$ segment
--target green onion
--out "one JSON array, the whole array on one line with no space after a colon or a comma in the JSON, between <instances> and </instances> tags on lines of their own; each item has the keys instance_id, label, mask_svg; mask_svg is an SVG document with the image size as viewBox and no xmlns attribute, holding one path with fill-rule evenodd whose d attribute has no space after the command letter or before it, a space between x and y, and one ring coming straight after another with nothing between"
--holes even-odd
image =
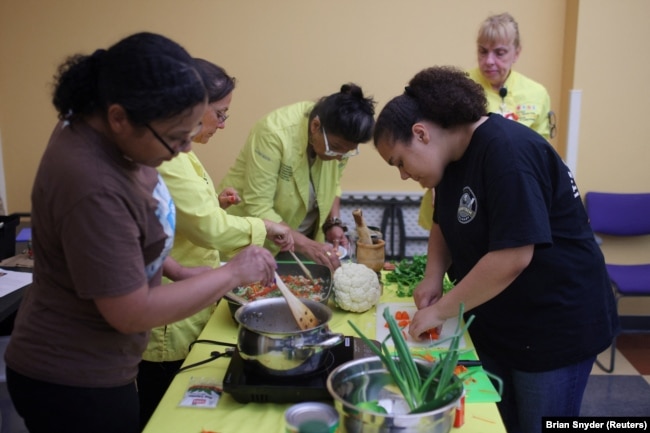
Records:
<instances>
[{"instance_id":1,"label":"green onion","mask_svg":"<svg viewBox=\"0 0 650 433\"><path fill-rule=\"evenodd\" d=\"M432 365L426 377L422 377L411 352L394 317L390 313L389 309L385 308L382 315L388 324L390 334L380 344L380 349L360 331L353 322L347 321L350 325L369 348L378 356L400 390L410 408L412 413L422 413L441 407L462 392L463 380L480 370L469 371L460 378L455 376L454 372L460 355L459 346L460 340L475 317L470 317L463 327L460 319L455 332L452 336L449 349L440 356L438 361ZM488 376L493 378L499 383L499 395L502 391L501 379L487 372ZM463 317L464 304L460 304L459 319ZM396 353L391 351L387 343L391 339ZM432 401L426 399L433 394Z\"/></svg>"}]
</instances>

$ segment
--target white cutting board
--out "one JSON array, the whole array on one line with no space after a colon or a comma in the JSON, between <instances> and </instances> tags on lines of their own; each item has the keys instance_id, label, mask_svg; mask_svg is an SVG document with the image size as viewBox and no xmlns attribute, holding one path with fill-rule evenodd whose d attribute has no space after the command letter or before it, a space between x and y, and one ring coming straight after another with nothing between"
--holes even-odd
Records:
<instances>
[{"instance_id":1,"label":"white cutting board","mask_svg":"<svg viewBox=\"0 0 650 433\"><path fill-rule=\"evenodd\" d=\"M411 301L406 303L381 303L376 306L376 340L381 343L389 334L389 329L385 326L386 322L383 315L385 307L388 307L391 315L394 317L397 311L407 311L412 320L417 309ZM425 348L448 349L450 344L449 340L445 342L437 343L450 337L455 333L458 322L458 317L447 319L444 323L438 340L422 341L415 341L408 333L408 326L404 329L406 336L406 341L410 348ZM464 336L459 340L459 349L465 348L466 344ZM387 344L393 348L392 339Z\"/></svg>"}]
</instances>

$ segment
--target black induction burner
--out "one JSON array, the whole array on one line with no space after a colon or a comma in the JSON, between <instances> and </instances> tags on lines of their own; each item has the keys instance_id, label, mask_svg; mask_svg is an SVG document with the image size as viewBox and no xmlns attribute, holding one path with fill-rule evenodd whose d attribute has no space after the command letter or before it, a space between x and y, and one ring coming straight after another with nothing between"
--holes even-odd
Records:
<instances>
[{"instance_id":1,"label":"black induction burner","mask_svg":"<svg viewBox=\"0 0 650 433\"><path fill-rule=\"evenodd\" d=\"M355 359L375 355L360 338L346 336L343 342L328 350L321 368L314 372L297 376L273 376L260 372L254 372L245 366L245 362L236 349L233 354L228 368L224 377L223 390L231 395L237 402L244 403L254 402L259 403L292 403L306 401L320 401L332 399L327 390L326 383L329 373L345 362Z\"/></svg>"}]
</instances>

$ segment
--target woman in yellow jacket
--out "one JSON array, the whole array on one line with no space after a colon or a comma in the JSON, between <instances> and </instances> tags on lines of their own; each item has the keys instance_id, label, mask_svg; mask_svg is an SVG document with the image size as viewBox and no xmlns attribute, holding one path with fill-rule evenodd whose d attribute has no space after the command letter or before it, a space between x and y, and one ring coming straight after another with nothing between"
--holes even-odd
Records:
<instances>
[{"instance_id":1,"label":"woman in yellow jacket","mask_svg":"<svg viewBox=\"0 0 650 433\"><path fill-rule=\"evenodd\" d=\"M266 115L254 125L244 146L234 164L217 189L232 187L238 191L243 202L226 210L233 215L251 215L284 224L291 227L296 250L315 262L334 269L341 265L335 252L338 245L347 246L348 242L340 219L339 202L341 193L340 180L348 158L358 154L358 144L370 140L374 124L374 100L364 97L361 87L354 84L344 84L338 92L322 98L317 102L301 102L280 108ZM267 241L265 246L274 251L278 248Z\"/></svg>"},{"instance_id":2,"label":"woman in yellow jacket","mask_svg":"<svg viewBox=\"0 0 650 433\"><path fill-rule=\"evenodd\" d=\"M523 124L534 130L548 140L554 137L556 129L549 93L543 85L512 69L521 52L521 46L518 24L508 12L490 16L484 20L479 29L477 40L478 67L469 71L469 77L483 87L488 105L488 111L500 114L505 117ZM430 229L432 224L433 208L433 192L429 189L423 195L418 222L423 228Z\"/></svg>"},{"instance_id":3,"label":"woman in yellow jacket","mask_svg":"<svg viewBox=\"0 0 650 433\"><path fill-rule=\"evenodd\" d=\"M219 250L235 252L248 245L262 245L267 238L281 249L286 250L294 247L290 231L286 226L254 217L240 217L230 215L223 209L239 201L236 191L229 189L217 194L212 180L197 156L193 151L182 153L157 168L171 194L176 209L176 223L173 247L170 254L180 266L173 268L165 267L164 283L181 280L188 274L200 271L201 266L207 269L219 267L221 259ZM189 346L198 336L216 308L215 304L188 318L153 329L139 369L138 383L141 413L141 423L144 427L187 355ZM202 128L191 141L206 144L215 132L224 128L236 81L222 68L202 59L195 59L195 67L202 76L207 90L209 105L202 118Z\"/></svg>"}]
</instances>

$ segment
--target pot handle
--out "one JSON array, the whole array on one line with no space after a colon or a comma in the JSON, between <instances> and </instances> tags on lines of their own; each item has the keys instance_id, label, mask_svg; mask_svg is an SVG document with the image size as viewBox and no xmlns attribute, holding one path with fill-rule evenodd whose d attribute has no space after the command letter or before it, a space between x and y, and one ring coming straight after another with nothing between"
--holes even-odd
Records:
<instances>
[{"instance_id":1,"label":"pot handle","mask_svg":"<svg viewBox=\"0 0 650 433\"><path fill-rule=\"evenodd\" d=\"M328 349L335 346L339 344L344 341L345 335L337 333L328 334L328 338L322 341L311 344L300 345L300 348L303 349L317 348Z\"/></svg>"}]
</instances>

